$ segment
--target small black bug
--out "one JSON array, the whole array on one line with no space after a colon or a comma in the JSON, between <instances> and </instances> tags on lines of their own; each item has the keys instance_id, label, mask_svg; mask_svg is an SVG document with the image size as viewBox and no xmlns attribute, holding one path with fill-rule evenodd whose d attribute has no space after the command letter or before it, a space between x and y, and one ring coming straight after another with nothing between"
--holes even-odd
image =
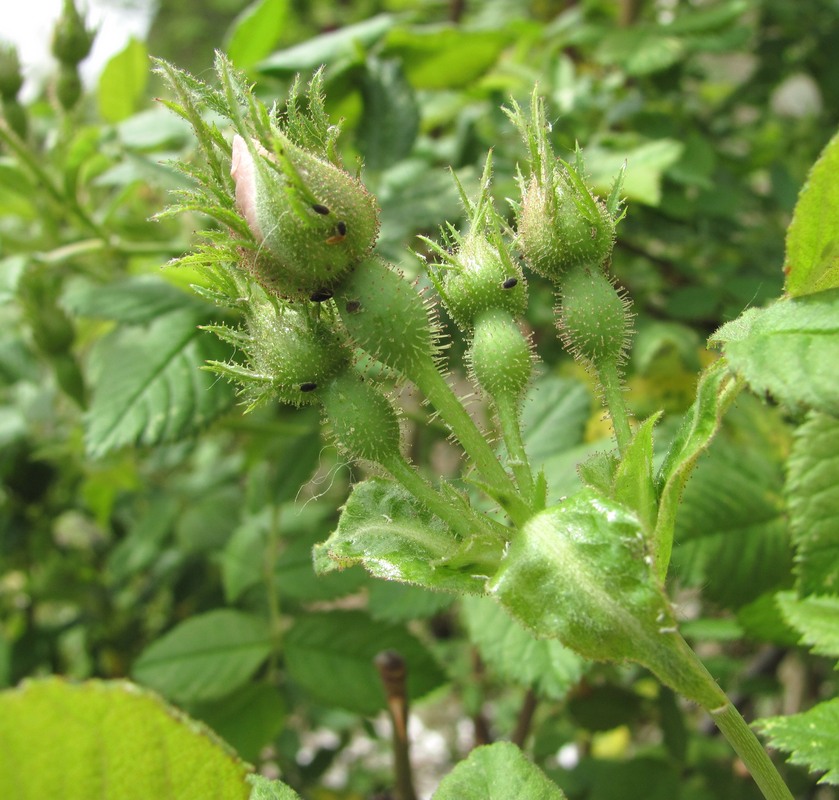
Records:
<instances>
[{"instance_id":1,"label":"small black bug","mask_svg":"<svg viewBox=\"0 0 839 800\"><path fill-rule=\"evenodd\" d=\"M328 215L330 212L329 208L324 205L320 204L312 204L312 210L316 213L322 215Z\"/></svg>"},{"instance_id":2,"label":"small black bug","mask_svg":"<svg viewBox=\"0 0 839 800\"><path fill-rule=\"evenodd\" d=\"M506 290L514 287L518 284L518 279L514 277L506 279L502 284L502 288Z\"/></svg>"},{"instance_id":3,"label":"small black bug","mask_svg":"<svg viewBox=\"0 0 839 800\"><path fill-rule=\"evenodd\" d=\"M324 289L313 292L310 296L310 300L313 302L320 303L328 300L333 297L333 292L328 289Z\"/></svg>"},{"instance_id":4,"label":"small black bug","mask_svg":"<svg viewBox=\"0 0 839 800\"><path fill-rule=\"evenodd\" d=\"M317 387L317 383L313 382L306 382L301 384L299 388L301 392L309 392L314 391Z\"/></svg>"},{"instance_id":5,"label":"small black bug","mask_svg":"<svg viewBox=\"0 0 839 800\"><path fill-rule=\"evenodd\" d=\"M361 307L360 301L356 300L351 300L346 303L346 309L348 313L355 313L359 311Z\"/></svg>"},{"instance_id":6,"label":"small black bug","mask_svg":"<svg viewBox=\"0 0 839 800\"><path fill-rule=\"evenodd\" d=\"M326 239L326 244L336 244L342 242L346 236L347 232L347 224L343 221L339 221L336 225L337 234Z\"/></svg>"}]
</instances>

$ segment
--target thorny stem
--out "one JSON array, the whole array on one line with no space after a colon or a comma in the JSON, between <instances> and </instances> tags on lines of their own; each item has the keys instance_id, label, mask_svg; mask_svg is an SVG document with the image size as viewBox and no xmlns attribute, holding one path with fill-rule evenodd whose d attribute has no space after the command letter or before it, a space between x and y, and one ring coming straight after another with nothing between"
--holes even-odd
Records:
<instances>
[{"instance_id":1,"label":"thorny stem","mask_svg":"<svg viewBox=\"0 0 839 800\"><path fill-rule=\"evenodd\" d=\"M616 363L610 361L597 367L597 375L603 389L608 410L611 417L619 452L623 456L632 436L628 413L622 390L621 382Z\"/></svg>"}]
</instances>

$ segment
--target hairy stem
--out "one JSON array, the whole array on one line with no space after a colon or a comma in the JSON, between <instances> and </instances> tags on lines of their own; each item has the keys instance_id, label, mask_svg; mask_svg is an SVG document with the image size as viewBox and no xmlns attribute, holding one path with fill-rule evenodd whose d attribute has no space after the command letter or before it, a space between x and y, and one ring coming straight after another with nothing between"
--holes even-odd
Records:
<instances>
[{"instance_id":1,"label":"hairy stem","mask_svg":"<svg viewBox=\"0 0 839 800\"><path fill-rule=\"evenodd\" d=\"M509 455L508 464L514 475L520 491L531 508L535 508L535 485L529 460L525 450L520 428L518 409L505 397L495 397L495 404L503 438Z\"/></svg>"},{"instance_id":2,"label":"hairy stem","mask_svg":"<svg viewBox=\"0 0 839 800\"><path fill-rule=\"evenodd\" d=\"M631 439L632 434L629 422L629 417L623 393L621 382L616 363L611 361L597 367L597 375L603 389L608 410L612 420L617 443L620 454L623 455Z\"/></svg>"},{"instance_id":3,"label":"hairy stem","mask_svg":"<svg viewBox=\"0 0 839 800\"><path fill-rule=\"evenodd\" d=\"M478 471L494 497L517 525L522 525L530 516L531 512L486 440L435 365L430 356L427 361L421 362L409 377L437 410L468 455L474 462Z\"/></svg>"}]
</instances>

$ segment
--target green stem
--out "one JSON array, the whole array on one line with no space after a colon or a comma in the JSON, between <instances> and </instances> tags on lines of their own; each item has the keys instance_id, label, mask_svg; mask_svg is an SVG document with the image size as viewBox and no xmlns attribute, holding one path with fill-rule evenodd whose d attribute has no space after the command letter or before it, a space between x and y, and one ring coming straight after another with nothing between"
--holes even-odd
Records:
<instances>
[{"instance_id":1,"label":"green stem","mask_svg":"<svg viewBox=\"0 0 839 800\"><path fill-rule=\"evenodd\" d=\"M696 654L676 631L649 635L644 645L649 657L646 664L664 683L699 704L710 713L716 724L740 758L767 800L793 800L792 795L755 734L732 704Z\"/></svg>"},{"instance_id":2,"label":"green stem","mask_svg":"<svg viewBox=\"0 0 839 800\"><path fill-rule=\"evenodd\" d=\"M725 706L711 711L711 715L715 723L748 769L764 796L768 800L793 800L793 796L777 771L773 763L752 730L734 706L728 701Z\"/></svg>"},{"instance_id":3,"label":"green stem","mask_svg":"<svg viewBox=\"0 0 839 800\"><path fill-rule=\"evenodd\" d=\"M521 526L531 516L531 512L486 440L439 371L430 355L427 360L417 361L415 369L408 376L437 410L468 455L474 462L480 474L490 487L492 495L506 511L515 524Z\"/></svg>"},{"instance_id":4,"label":"green stem","mask_svg":"<svg viewBox=\"0 0 839 800\"><path fill-rule=\"evenodd\" d=\"M618 372L617 365L613 360L597 367L597 375L603 389L608 410L611 417L619 451L622 456L630 442L632 436L628 413L623 393L621 380Z\"/></svg>"},{"instance_id":5,"label":"green stem","mask_svg":"<svg viewBox=\"0 0 839 800\"><path fill-rule=\"evenodd\" d=\"M522 438L517 404L506 397L496 397L494 400L499 421L501 426L502 434L509 456L508 464L514 475L519 488L529 506L535 509L535 486L529 461Z\"/></svg>"}]
</instances>

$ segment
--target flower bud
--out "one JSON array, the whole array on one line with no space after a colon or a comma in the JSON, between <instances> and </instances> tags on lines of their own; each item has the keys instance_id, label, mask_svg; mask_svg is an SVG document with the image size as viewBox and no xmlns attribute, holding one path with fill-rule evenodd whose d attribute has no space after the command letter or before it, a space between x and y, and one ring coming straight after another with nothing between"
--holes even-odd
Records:
<instances>
[{"instance_id":1,"label":"flower bud","mask_svg":"<svg viewBox=\"0 0 839 800\"><path fill-rule=\"evenodd\" d=\"M68 63L61 63L56 81L55 90L56 97L62 109L69 111L75 107L82 95L82 83L76 66Z\"/></svg>"},{"instance_id":2,"label":"flower bud","mask_svg":"<svg viewBox=\"0 0 839 800\"><path fill-rule=\"evenodd\" d=\"M245 255L245 266L268 292L297 299L328 295L372 249L378 230L378 210L375 200L358 180L345 171L293 144L281 132L275 131L276 153L269 153L256 142L247 142L238 134L233 140L231 174L234 180L237 204L259 246L253 253Z\"/></svg>"},{"instance_id":3,"label":"flower bud","mask_svg":"<svg viewBox=\"0 0 839 800\"><path fill-rule=\"evenodd\" d=\"M15 99L23 84L23 77L17 51L14 46L0 43L0 97L6 103Z\"/></svg>"},{"instance_id":4,"label":"flower bud","mask_svg":"<svg viewBox=\"0 0 839 800\"><path fill-rule=\"evenodd\" d=\"M52 44L52 53L60 63L74 66L86 58L90 52L96 34L95 30L86 28L84 20L77 9L73 0L64 0L64 4L62 14L54 28Z\"/></svg>"},{"instance_id":5,"label":"flower bud","mask_svg":"<svg viewBox=\"0 0 839 800\"><path fill-rule=\"evenodd\" d=\"M517 220L518 244L529 266L536 272L558 282L564 273L576 267L592 265L598 268L610 256L615 240L615 223L604 204L589 191L572 167L564 163L551 168L547 181L534 174L524 188Z\"/></svg>"},{"instance_id":6,"label":"flower bud","mask_svg":"<svg viewBox=\"0 0 839 800\"><path fill-rule=\"evenodd\" d=\"M313 403L332 378L346 369L350 362L351 354L338 332L326 322L263 295L261 299L257 296L251 297L246 315L246 331L239 331L220 326L207 326L220 338L232 344L247 356L247 366L229 363L211 362L208 368L242 385L242 393L252 406L272 398L297 407Z\"/></svg>"}]
</instances>

